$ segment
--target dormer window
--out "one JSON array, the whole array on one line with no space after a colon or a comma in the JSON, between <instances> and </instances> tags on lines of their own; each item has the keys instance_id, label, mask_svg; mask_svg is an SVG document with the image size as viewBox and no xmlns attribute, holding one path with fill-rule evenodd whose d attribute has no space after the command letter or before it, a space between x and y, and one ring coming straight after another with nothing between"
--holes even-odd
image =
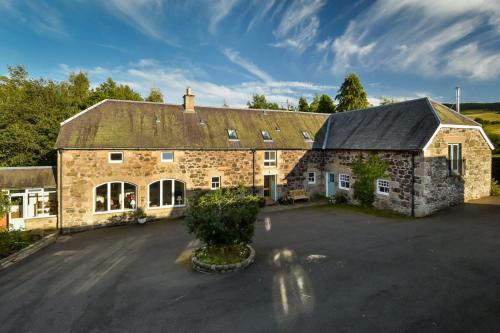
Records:
<instances>
[{"instance_id":1,"label":"dormer window","mask_svg":"<svg viewBox=\"0 0 500 333\"><path fill-rule=\"evenodd\" d=\"M270 131L264 130L262 130L261 133L264 141L272 141L272 138L269 132Z\"/></svg>"},{"instance_id":2,"label":"dormer window","mask_svg":"<svg viewBox=\"0 0 500 333\"><path fill-rule=\"evenodd\" d=\"M234 129L227 129L228 136L229 140L234 141L238 141L239 139L237 133L238 132Z\"/></svg>"},{"instance_id":3,"label":"dormer window","mask_svg":"<svg viewBox=\"0 0 500 333\"><path fill-rule=\"evenodd\" d=\"M307 141L314 141L311 135L308 131L302 131L302 134L306 142Z\"/></svg>"}]
</instances>

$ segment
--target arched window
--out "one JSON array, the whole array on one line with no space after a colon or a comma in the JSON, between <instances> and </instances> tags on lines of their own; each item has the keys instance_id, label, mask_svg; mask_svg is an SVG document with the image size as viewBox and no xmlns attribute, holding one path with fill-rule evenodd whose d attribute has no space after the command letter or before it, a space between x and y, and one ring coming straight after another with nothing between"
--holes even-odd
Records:
<instances>
[{"instance_id":1,"label":"arched window","mask_svg":"<svg viewBox=\"0 0 500 333\"><path fill-rule=\"evenodd\" d=\"M149 202L148 207L153 208L160 207L164 207L185 206L185 183L181 181L177 180L169 179L165 179L154 182L149 185Z\"/></svg>"},{"instance_id":2,"label":"arched window","mask_svg":"<svg viewBox=\"0 0 500 333\"><path fill-rule=\"evenodd\" d=\"M111 212L135 210L137 207L137 187L133 184L125 182L110 182L99 185L95 188L94 195L95 200L94 207L94 212L98 213L103 212Z\"/></svg>"}]
</instances>

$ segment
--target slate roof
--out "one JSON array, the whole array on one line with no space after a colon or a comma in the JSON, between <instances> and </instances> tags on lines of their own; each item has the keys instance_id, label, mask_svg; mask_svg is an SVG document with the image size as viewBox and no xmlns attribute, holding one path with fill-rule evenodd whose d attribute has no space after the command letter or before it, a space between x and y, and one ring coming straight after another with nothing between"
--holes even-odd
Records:
<instances>
[{"instance_id":1,"label":"slate roof","mask_svg":"<svg viewBox=\"0 0 500 333\"><path fill-rule=\"evenodd\" d=\"M56 187L56 166L38 166L36 167L12 167L0 168L0 189L22 189L27 188L50 187Z\"/></svg>"},{"instance_id":2,"label":"slate roof","mask_svg":"<svg viewBox=\"0 0 500 333\"><path fill-rule=\"evenodd\" d=\"M197 106L194 113L183 112L183 106L157 103L106 100L63 122L56 144L56 148L73 149L312 149L310 148L373 150L422 150L440 125L456 125L479 126L481 125L437 102L423 98L364 109L332 114L323 114L283 111L205 107ZM228 140L227 129L237 129L239 141ZM273 138L272 142L263 141L261 130L267 130ZM308 131L314 138L313 142L305 141L301 131Z\"/></svg>"},{"instance_id":3,"label":"slate roof","mask_svg":"<svg viewBox=\"0 0 500 333\"><path fill-rule=\"evenodd\" d=\"M333 114L331 119L325 148L330 149L397 150L417 150L422 149L438 127L439 122L427 99L419 99L359 110Z\"/></svg>"},{"instance_id":4,"label":"slate roof","mask_svg":"<svg viewBox=\"0 0 500 333\"><path fill-rule=\"evenodd\" d=\"M221 108L196 106L194 114L183 112L183 105L107 100L71 120L62 124L55 148L98 149L128 148L163 149L266 149L270 148L291 149L302 149L321 148L324 138L328 114L321 114L281 111L244 109ZM228 141L227 129L237 129L239 141ZM260 130L268 130L273 140L273 142L264 142ZM301 131L307 131L315 138L314 142L306 142Z\"/></svg>"}]
</instances>

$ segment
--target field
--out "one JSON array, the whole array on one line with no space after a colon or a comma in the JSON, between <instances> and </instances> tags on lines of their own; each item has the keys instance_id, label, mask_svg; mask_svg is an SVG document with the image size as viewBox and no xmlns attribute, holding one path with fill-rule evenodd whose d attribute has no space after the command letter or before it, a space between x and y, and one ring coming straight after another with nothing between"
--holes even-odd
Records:
<instances>
[{"instance_id":1,"label":"field","mask_svg":"<svg viewBox=\"0 0 500 333\"><path fill-rule=\"evenodd\" d=\"M484 110L468 110L463 112L463 114L470 118L483 124L483 128L490 139L497 148L494 150L492 174L494 179L500 180L500 111Z\"/></svg>"}]
</instances>

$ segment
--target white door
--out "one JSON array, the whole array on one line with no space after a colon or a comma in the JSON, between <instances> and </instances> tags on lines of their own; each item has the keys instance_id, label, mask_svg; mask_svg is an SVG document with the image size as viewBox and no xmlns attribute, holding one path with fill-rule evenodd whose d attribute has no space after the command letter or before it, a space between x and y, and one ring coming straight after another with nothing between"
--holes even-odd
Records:
<instances>
[{"instance_id":1,"label":"white door","mask_svg":"<svg viewBox=\"0 0 500 333\"><path fill-rule=\"evenodd\" d=\"M326 196L329 197L335 195L335 178L334 173L330 172L326 172Z\"/></svg>"},{"instance_id":2,"label":"white door","mask_svg":"<svg viewBox=\"0 0 500 333\"><path fill-rule=\"evenodd\" d=\"M26 214L25 210L25 206L26 196L24 193L19 193L17 194L11 194L10 196L11 204L9 216L9 229L14 230L19 230L25 228L24 218Z\"/></svg>"}]
</instances>

